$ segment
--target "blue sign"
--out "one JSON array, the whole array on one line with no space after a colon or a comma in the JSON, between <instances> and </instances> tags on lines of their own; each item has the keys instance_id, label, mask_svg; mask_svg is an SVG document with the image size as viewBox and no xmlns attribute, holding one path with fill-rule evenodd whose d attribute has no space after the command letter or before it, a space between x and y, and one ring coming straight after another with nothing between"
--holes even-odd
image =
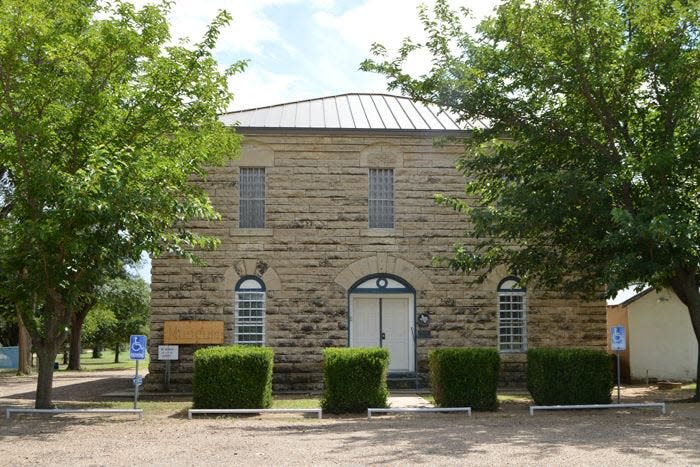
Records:
<instances>
[{"instance_id":1,"label":"blue sign","mask_svg":"<svg viewBox=\"0 0 700 467\"><path fill-rule=\"evenodd\" d=\"M129 347L130 351L130 360L144 360L146 356L146 344L147 340L145 335L130 335L130 343Z\"/></svg>"},{"instance_id":2,"label":"blue sign","mask_svg":"<svg viewBox=\"0 0 700 467\"><path fill-rule=\"evenodd\" d=\"M133 385L136 386L140 386L143 382L143 380L141 376L137 376L133 378Z\"/></svg>"},{"instance_id":3,"label":"blue sign","mask_svg":"<svg viewBox=\"0 0 700 467\"><path fill-rule=\"evenodd\" d=\"M616 351L624 351L626 348L626 343L625 326L612 326L611 329L611 350Z\"/></svg>"}]
</instances>

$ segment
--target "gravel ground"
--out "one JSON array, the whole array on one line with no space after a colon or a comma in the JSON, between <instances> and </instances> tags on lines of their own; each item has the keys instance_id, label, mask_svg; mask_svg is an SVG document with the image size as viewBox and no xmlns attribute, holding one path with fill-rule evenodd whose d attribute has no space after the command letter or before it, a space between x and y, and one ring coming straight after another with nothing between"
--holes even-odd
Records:
<instances>
[{"instance_id":1,"label":"gravel ground","mask_svg":"<svg viewBox=\"0 0 700 467\"><path fill-rule=\"evenodd\" d=\"M325 465L404 464L543 465L581 464L594 465L700 465L700 404L675 402L667 416L652 410L560 412L546 412L530 417L524 404L505 404L497 413L475 413L472 418L461 415L416 415L384 416L368 421L362 417L340 417L320 420L293 415L271 415L243 418L199 418L191 421L179 410L172 411L153 409L146 412L145 420L139 422L132 416L92 417L73 415L50 417L21 416L0 422L0 465L243 465ZM59 376L57 383L68 400L87 400L107 387L110 392L127 383L131 372L112 372L76 377L66 374ZM0 407L30 404L33 378L10 378L2 376L0 380ZM669 394L637 388L625 390L623 397L629 401L668 399ZM675 393L675 397L688 395Z\"/></svg>"}]
</instances>

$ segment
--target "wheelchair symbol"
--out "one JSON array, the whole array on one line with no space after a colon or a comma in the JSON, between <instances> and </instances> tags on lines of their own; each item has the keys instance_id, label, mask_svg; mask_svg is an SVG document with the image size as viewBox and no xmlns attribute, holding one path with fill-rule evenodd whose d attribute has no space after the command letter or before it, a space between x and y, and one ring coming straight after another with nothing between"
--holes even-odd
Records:
<instances>
[{"instance_id":1,"label":"wheelchair symbol","mask_svg":"<svg viewBox=\"0 0 700 467\"><path fill-rule=\"evenodd\" d=\"M129 345L131 359L141 360L145 359L146 349L146 335L132 335L130 339L130 347Z\"/></svg>"}]
</instances>

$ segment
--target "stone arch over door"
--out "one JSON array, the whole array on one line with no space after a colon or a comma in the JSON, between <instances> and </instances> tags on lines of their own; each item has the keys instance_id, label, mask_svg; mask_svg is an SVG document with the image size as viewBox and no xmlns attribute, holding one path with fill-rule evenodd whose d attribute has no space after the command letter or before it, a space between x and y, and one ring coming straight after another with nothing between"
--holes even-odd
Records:
<instances>
[{"instance_id":1,"label":"stone arch over door","mask_svg":"<svg viewBox=\"0 0 700 467\"><path fill-rule=\"evenodd\" d=\"M335 278L334 282L342 287L347 291L351 289L359 280L369 276L380 274L389 274L401 278L412 285L416 291L429 290L433 290L433 285L425 273L411 263L401 258L381 253L354 262L349 265L340 272Z\"/></svg>"}]
</instances>

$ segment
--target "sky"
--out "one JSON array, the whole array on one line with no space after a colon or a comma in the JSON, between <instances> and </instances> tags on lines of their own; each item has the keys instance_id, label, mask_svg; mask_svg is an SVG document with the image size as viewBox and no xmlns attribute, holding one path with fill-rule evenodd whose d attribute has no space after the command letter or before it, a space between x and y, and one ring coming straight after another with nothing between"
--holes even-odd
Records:
<instances>
[{"instance_id":1,"label":"sky","mask_svg":"<svg viewBox=\"0 0 700 467\"><path fill-rule=\"evenodd\" d=\"M402 39L408 36L419 40L422 35L422 27L418 19L418 3L433 4L433 0L201 0L179 0L174 3L171 14L171 34L175 37L188 37L196 43L218 10L225 9L234 17L232 23L222 31L214 56L223 67L242 59L250 60L246 71L232 78L229 85L236 97L228 110L237 110L350 92L386 92L386 81L381 75L358 71L359 64L370 55L370 45L375 42L383 43L390 50L396 50ZM482 18L491 13L498 0L450 0L454 7L465 6L472 10L474 18ZM412 71L419 71L429 64L429 57L423 55L411 63ZM137 5L145 4L146 0L138 0Z\"/></svg>"}]
</instances>

